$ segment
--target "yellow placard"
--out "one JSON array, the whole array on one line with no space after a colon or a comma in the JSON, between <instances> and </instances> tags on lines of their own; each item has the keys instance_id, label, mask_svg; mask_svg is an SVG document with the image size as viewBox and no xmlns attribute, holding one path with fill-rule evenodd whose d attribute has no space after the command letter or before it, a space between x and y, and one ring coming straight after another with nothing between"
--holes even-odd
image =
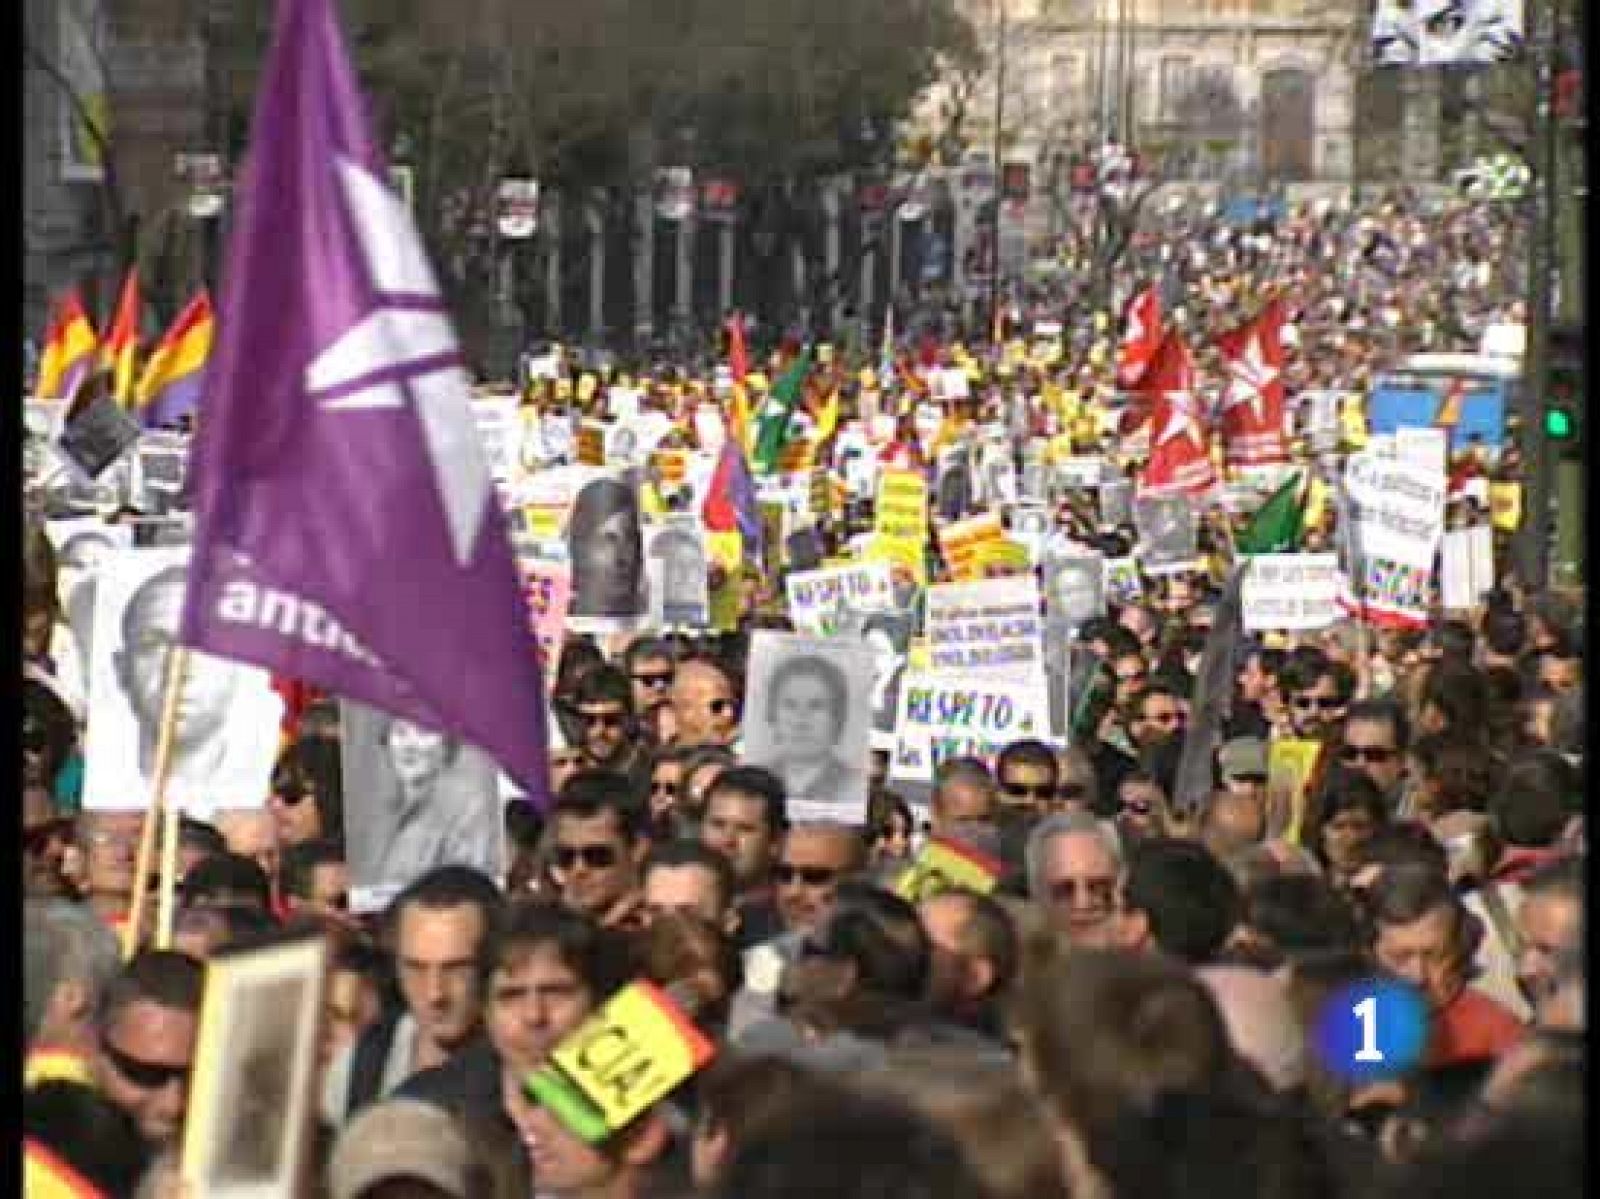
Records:
<instances>
[{"instance_id":1,"label":"yellow placard","mask_svg":"<svg viewBox=\"0 0 1600 1199\"><path fill-rule=\"evenodd\" d=\"M23 1144L24 1156L24 1180L23 1195L30 1199L100 1199L101 1192L66 1163L44 1146L30 1139L25 1139Z\"/></svg>"},{"instance_id":2,"label":"yellow placard","mask_svg":"<svg viewBox=\"0 0 1600 1199\"><path fill-rule=\"evenodd\" d=\"M664 486L676 487L682 484L687 476L689 455L687 451L673 449L655 450L651 455L650 461Z\"/></svg>"},{"instance_id":3,"label":"yellow placard","mask_svg":"<svg viewBox=\"0 0 1600 1199\"><path fill-rule=\"evenodd\" d=\"M920 546L927 534L928 491L926 480L919 471L889 470L882 473L877 490L875 510L875 531L878 536L892 540L915 541Z\"/></svg>"},{"instance_id":4,"label":"yellow placard","mask_svg":"<svg viewBox=\"0 0 1600 1199\"><path fill-rule=\"evenodd\" d=\"M911 865L900 875L895 884L895 892L913 904L919 903L943 892L958 889L968 890L980 894L989 894L994 890L1002 873L1001 863L967 846L936 836L928 839Z\"/></svg>"},{"instance_id":5,"label":"yellow placard","mask_svg":"<svg viewBox=\"0 0 1600 1199\"><path fill-rule=\"evenodd\" d=\"M590 422L584 422L579 428L576 439L577 456L579 463L594 466L603 466L605 462L605 450L604 427Z\"/></svg>"},{"instance_id":6,"label":"yellow placard","mask_svg":"<svg viewBox=\"0 0 1600 1199\"><path fill-rule=\"evenodd\" d=\"M663 1097L713 1056L712 1045L658 988L649 982L635 981L613 996L552 1052L552 1060L601 1112L610 1128L621 1129Z\"/></svg>"},{"instance_id":7,"label":"yellow placard","mask_svg":"<svg viewBox=\"0 0 1600 1199\"><path fill-rule=\"evenodd\" d=\"M591 400L595 394L597 385L596 375L585 373L578 379L576 395L579 401L585 403Z\"/></svg>"},{"instance_id":8,"label":"yellow placard","mask_svg":"<svg viewBox=\"0 0 1600 1199\"><path fill-rule=\"evenodd\" d=\"M708 613L712 628L718 631L734 631L738 626L742 593L742 537L738 530L726 532L709 531L706 538L708 558L722 568L723 581L720 586L711 587L708 596Z\"/></svg>"},{"instance_id":9,"label":"yellow placard","mask_svg":"<svg viewBox=\"0 0 1600 1199\"><path fill-rule=\"evenodd\" d=\"M972 581L984 578L981 554L988 552L984 547L1004 540L1004 534L1000 516L993 513L985 513L947 524L939 533L939 544L953 579L957 581Z\"/></svg>"},{"instance_id":10,"label":"yellow placard","mask_svg":"<svg viewBox=\"0 0 1600 1199\"><path fill-rule=\"evenodd\" d=\"M980 573L985 577L1026 573L1031 569L1031 562L1026 547L1008 538L992 542L983 542L976 548L977 564Z\"/></svg>"},{"instance_id":11,"label":"yellow placard","mask_svg":"<svg viewBox=\"0 0 1600 1199\"><path fill-rule=\"evenodd\" d=\"M1522 487L1520 483L1514 482L1492 482L1489 487L1489 504L1493 529L1512 533L1520 526L1522 513Z\"/></svg>"},{"instance_id":12,"label":"yellow placard","mask_svg":"<svg viewBox=\"0 0 1600 1199\"><path fill-rule=\"evenodd\" d=\"M932 660L930 647L926 637L915 637L908 642L907 659L907 668L911 671L929 671L932 667Z\"/></svg>"},{"instance_id":13,"label":"yellow placard","mask_svg":"<svg viewBox=\"0 0 1600 1199\"><path fill-rule=\"evenodd\" d=\"M1280 738L1270 742L1268 758L1268 791L1269 827L1282 829L1282 836L1292 843L1299 845L1305 811L1308 788L1322 748L1321 743L1315 740L1298 738Z\"/></svg>"},{"instance_id":14,"label":"yellow placard","mask_svg":"<svg viewBox=\"0 0 1600 1199\"><path fill-rule=\"evenodd\" d=\"M561 539L566 507L560 504L542 504L536 503L523 505L522 512L524 529L531 539L542 541L553 541Z\"/></svg>"}]
</instances>

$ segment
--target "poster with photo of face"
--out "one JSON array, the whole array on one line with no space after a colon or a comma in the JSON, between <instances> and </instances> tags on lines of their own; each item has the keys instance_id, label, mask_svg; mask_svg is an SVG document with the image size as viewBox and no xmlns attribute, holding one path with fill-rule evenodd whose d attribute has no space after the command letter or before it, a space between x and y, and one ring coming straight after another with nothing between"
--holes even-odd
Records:
<instances>
[{"instance_id":1,"label":"poster with photo of face","mask_svg":"<svg viewBox=\"0 0 1600 1199\"><path fill-rule=\"evenodd\" d=\"M861 826L866 822L875 663L856 639L811 637L760 631L752 636L747 671L744 713L744 761L770 769L785 781L790 820L830 820Z\"/></svg>"},{"instance_id":2,"label":"poster with photo of face","mask_svg":"<svg viewBox=\"0 0 1600 1199\"><path fill-rule=\"evenodd\" d=\"M456 738L348 700L341 702L342 758L346 842L353 910L379 911L405 886L430 869L445 864L467 865L499 879L504 870L504 822L497 765L487 753Z\"/></svg>"},{"instance_id":3,"label":"poster with photo of face","mask_svg":"<svg viewBox=\"0 0 1600 1199\"><path fill-rule=\"evenodd\" d=\"M688 515L666 519L647 528L647 558L651 622L658 628L705 628L709 621L708 563L704 528L697 516Z\"/></svg>"},{"instance_id":4,"label":"poster with photo of face","mask_svg":"<svg viewBox=\"0 0 1600 1199\"><path fill-rule=\"evenodd\" d=\"M63 613L77 645L80 663L91 664L95 613L95 599L101 567L107 559L132 546L132 528L126 524L108 524L96 516L47 521L45 528L56 554L58 567L58 593Z\"/></svg>"},{"instance_id":5,"label":"poster with photo of face","mask_svg":"<svg viewBox=\"0 0 1600 1199\"><path fill-rule=\"evenodd\" d=\"M1076 629L1092 618L1106 614L1106 601L1104 559L1101 554L1055 555L1046 561L1044 571L1047 622L1051 625L1066 629Z\"/></svg>"},{"instance_id":6,"label":"poster with photo of face","mask_svg":"<svg viewBox=\"0 0 1600 1199\"><path fill-rule=\"evenodd\" d=\"M1134 521L1139 537L1137 555L1141 568L1147 573L1164 573L1190 569L1198 559L1198 533L1195 509L1191 500L1183 496L1153 496L1138 498L1134 508Z\"/></svg>"},{"instance_id":7,"label":"poster with photo of face","mask_svg":"<svg viewBox=\"0 0 1600 1199\"><path fill-rule=\"evenodd\" d=\"M176 643L185 588L188 548L121 549L102 562L96 579L83 806L92 810L142 810L151 802L155 756L168 672L169 652ZM258 809L264 805L278 743L282 704L264 670L190 650L177 702L166 797L199 819L209 819L217 809Z\"/></svg>"},{"instance_id":8,"label":"poster with photo of face","mask_svg":"<svg viewBox=\"0 0 1600 1199\"><path fill-rule=\"evenodd\" d=\"M572 570L572 596L569 610L570 626L578 632L609 632L635 628L647 613L641 514L634 477L620 472L597 472L576 491L566 522L566 539Z\"/></svg>"},{"instance_id":9,"label":"poster with photo of face","mask_svg":"<svg viewBox=\"0 0 1600 1199\"><path fill-rule=\"evenodd\" d=\"M873 749L893 750L895 744L894 729L899 706L900 681L907 668L910 643L916 628L916 613L912 611L862 611L846 606L841 613L838 637L860 637L870 651L873 670L871 693L872 729L869 740Z\"/></svg>"}]
</instances>

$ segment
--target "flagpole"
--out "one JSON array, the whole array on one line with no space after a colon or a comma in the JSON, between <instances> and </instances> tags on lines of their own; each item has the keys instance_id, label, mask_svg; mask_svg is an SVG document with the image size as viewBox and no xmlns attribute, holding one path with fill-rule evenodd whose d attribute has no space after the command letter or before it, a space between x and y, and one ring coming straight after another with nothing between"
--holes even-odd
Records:
<instances>
[{"instance_id":1,"label":"flagpole","mask_svg":"<svg viewBox=\"0 0 1600 1199\"><path fill-rule=\"evenodd\" d=\"M123 955L130 959L138 949L146 901L147 883L156 849L157 823L163 813L173 737L176 729L176 712L189 652L187 646L175 645L169 651L164 697L157 739L152 785L152 799L144 814L136 862L128 920L123 932ZM161 893L165 932L164 942L158 942L158 948L170 943L172 886L176 862L177 813L173 812L167 836L172 850L170 863L163 854Z\"/></svg>"}]
</instances>

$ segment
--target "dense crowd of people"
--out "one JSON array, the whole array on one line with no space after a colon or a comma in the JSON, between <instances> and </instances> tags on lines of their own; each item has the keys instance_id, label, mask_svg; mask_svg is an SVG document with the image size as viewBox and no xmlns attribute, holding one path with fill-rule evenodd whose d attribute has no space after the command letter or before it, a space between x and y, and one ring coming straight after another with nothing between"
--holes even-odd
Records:
<instances>
[{"instance_id":1,"label":"dense crowd of people","mask_svg":"<svg viewBox=\"0 0 1600 1199\"><path fill-rule=\"evenodd\" d=\"M1582 623L1571 596L1498 581L1471 612L1437 612L1428 629L1359 629L1351 619L1314 632L1241 637L1225 661L1226 715L1201 805L1179 803L1178 774L1227 573L1227 516L1201 528L1201 559L1075 629L1070 728L939 763L925 795L893 780L889 752L873 750L866 826L796 817L780 775L743 759L751 631L787 628L781 580L750 559L733 630L566 637L552 684L551 807L508 803L504 878L452 863L423 869L380 913L351 912L339 704L314 695L291 723L262 808L182 821L172 946L118 953L135 876L139 814L81 811L83 688L59 685L64 628L55 562L41 528L27 536L23 764L25 1135L104 1196L175 1194L207 960L289 931L320 930L332 946L311 1103L315 1135L294 1195L363 1199L925 1196L929 1199L1149 1199L1226 1193L1257 1198L1572 1195L1581 1187L1586 975ZM1426 212L1409 196L1358 209L1306 206L1271 226L1234 230L1195 208L1166 210L1135 243L1129 268L1169 280L1171 321L1196 331L1229 327L1272 285L1291 305L1290 391L1322 386L1356 394L1409 351L1468 347L1487 323L1516 317L1512 227L1481 204ZM876 458L936 475L940 450L999 422L1016 440L1128 461L1114 406L1116 322L1061 300L1062 350L1048 363L971 355L917 327L902 361L972 364L972 394L946 402L942 427L920 432L907 409ZM528 1081L610 996L641 978L658 986L716 1051L707 1066L597 1141L578 1134ZM1377 983L1404 984L1426 1009L1425 1047L1404 1071L1358 1077L1323 1032L1332 1002ZM838 473L825 432L895 403L902 388L869 354L834 386L816 464ZM871 500L839 491L781 565L825 560L874 523ZM719 398L722 381L659 370L643 400L682 422L662 445L692 444L690 398ZM990 885L907 888L905 879L933 844L995 864ZM1268 779L1272 745L1287 738L1316 744L1316 762L1292 813ZM1060 504L1053 534L1126 554L1135 532L1096 520L1093 501ZM538 411L604 403L552 379L524 397ZM1000 502L980 489L931 514L935 525ZM1331 545L1338 512L1325 503L1309 534ZM929 581L950 577L930 535Z\"/></svg>"}]
</instances>

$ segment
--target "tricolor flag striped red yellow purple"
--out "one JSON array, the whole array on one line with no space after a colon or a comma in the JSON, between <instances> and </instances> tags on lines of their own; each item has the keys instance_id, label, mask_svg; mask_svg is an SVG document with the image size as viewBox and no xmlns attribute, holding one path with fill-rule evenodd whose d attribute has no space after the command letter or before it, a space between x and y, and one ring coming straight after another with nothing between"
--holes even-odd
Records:
<instances>
[{"instance_id":1,"label":"tricolor flag striped red yellow purple","mask_svg":"<svg viewBox=\"0 0 1600 1199\"><path fill-rule=\"evenodd\" d=\"M112 376L112 397L125 408L133 403L136 383L136 362L139 339L140 300L137 267L131 267L125 279L112 326L102 348L102 365Z\"/></svg>"},{"instance_id":2,"label":"tricolor flag striped red yellow purple","mask_svg":"<svg viewBox=\"0 0 1600 1199\"><path fill-rule=\"evenodd\" d=\"M23 1143L24 1155L24 1179L23 1194L30 1199L102 1199L103 1193L47 1147L31 1138L25 1138Z\"/></svg>"},{"instance_id":3,"label":"tricolor flag striped red yellow purple","mask_svg":"<svg viewBox=\"0 0 1600 1199\"><path fill-rule=\"evenodd\" d=\"M35 393L39 398L71 400L92 369L98 344L97 335L83 307L78 293L75 288L63 298L57 307L47 334L41 357Z\"/></svg>"},{"instance_id":4,"label":"tricolor flag striped red yellow purple","mask_svg":"<svg viewBox=\"0 0 1600 1199\"><path fill-rule=\"evenodd\" d=\"M150 355L138 384L135 400L140 422L147 429L176 423L179 418L197 409L214 335L214 313L208 292L202 290L181 313Z\"/></svg>"}]
</instances>

